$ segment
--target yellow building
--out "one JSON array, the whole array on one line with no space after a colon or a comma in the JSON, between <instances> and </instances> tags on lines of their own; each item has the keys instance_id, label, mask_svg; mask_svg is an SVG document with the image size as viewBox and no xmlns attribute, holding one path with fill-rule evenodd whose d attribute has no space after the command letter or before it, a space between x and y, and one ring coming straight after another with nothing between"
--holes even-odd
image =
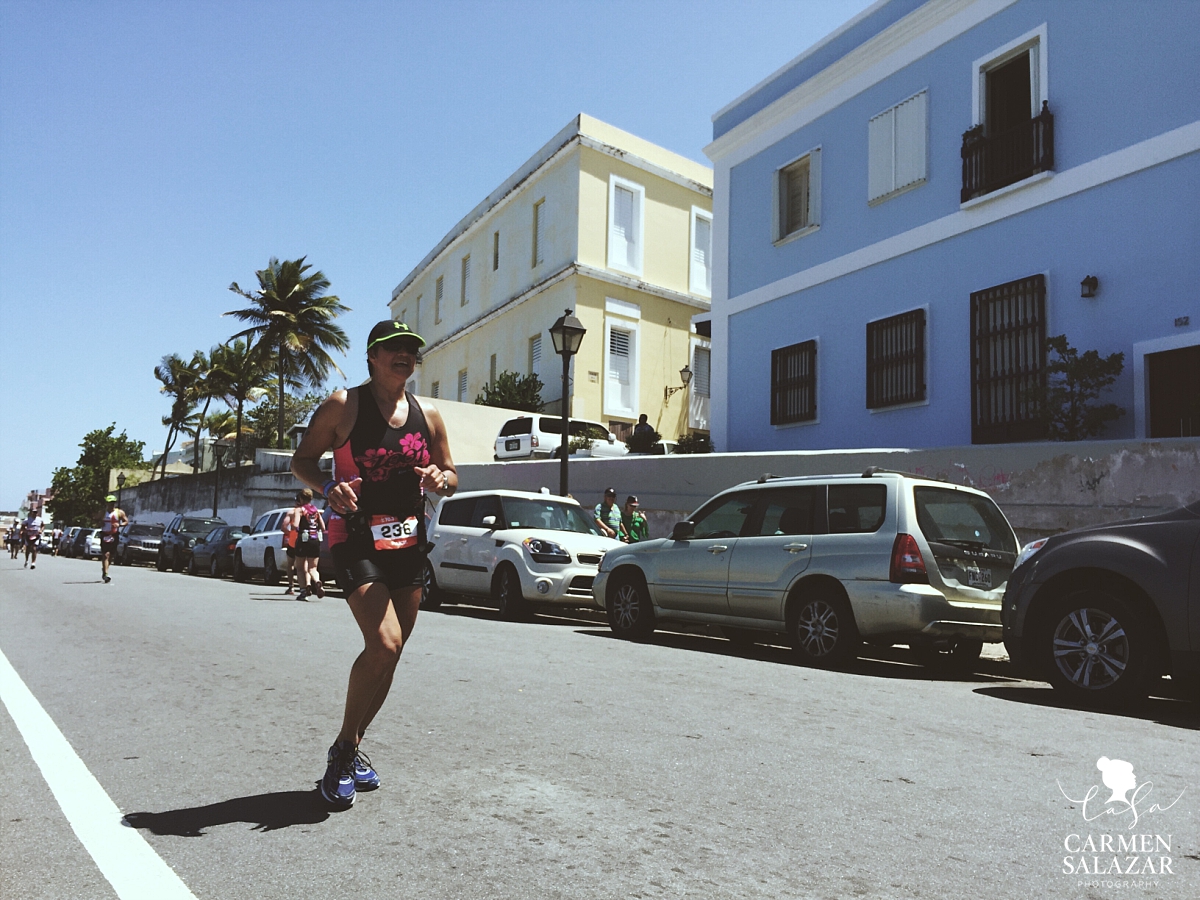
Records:
<instances>
[{"instance_id":1,"label":"yellow building","mask_svg":"<svg viewBox=\"0 0 1200 900\"><path fill-rule=\"evenodd\" d=\"M710 308L712 170L581 113L452 229L395 289L389 305L392 318L406 322L428 341L415 381L417 394L471 403L500 372L538 373L549 412L561 412L562 370L548 330L565 309L572 309L587 331L571 369L571 416L601 421L623 438L642 412L665 439L708 428L709 343L692 329L692 317L706 318ZM688 389L668 393L666 389L679 386L685 364L695 374Z\"/></svg>"}]
</instances>

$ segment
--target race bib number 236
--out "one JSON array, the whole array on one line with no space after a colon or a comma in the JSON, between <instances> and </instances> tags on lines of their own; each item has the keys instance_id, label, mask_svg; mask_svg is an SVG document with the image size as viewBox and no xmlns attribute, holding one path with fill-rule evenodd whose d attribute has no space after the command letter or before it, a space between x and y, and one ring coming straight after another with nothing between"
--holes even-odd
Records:
<instances>
[{"instance_id":1,"label":"race bib number 236","mask_svg":"<svg viewBox=\"0 0 1200 900\"><path fill-rule=\"evenodd\" d=\"M370 521L375 550L395 550L415 547L418 539L418 519L414 516L401 520L393 516L383 515L372 515Z\"/></svg>"}]
</instances>

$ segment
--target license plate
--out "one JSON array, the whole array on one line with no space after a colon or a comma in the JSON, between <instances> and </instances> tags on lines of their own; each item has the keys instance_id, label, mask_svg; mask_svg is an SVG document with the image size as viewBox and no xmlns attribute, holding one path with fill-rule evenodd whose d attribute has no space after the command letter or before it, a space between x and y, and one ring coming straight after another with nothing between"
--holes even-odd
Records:
<instances>
[{"instance_id":1,"label":"license plate","mask_svg":"<svg viewBox=\"0 0 1200 900\"><path fill-rule=\"evenodd\" d=\"M966 569L968 578L968 586L986 589L991 589L992 585L992 573L990 568L983 568L972 566Z\"/></svg>"},{"instance_id":2,"label":"license plate","mask_svg":"<svg viewBox=\"0 0 1200 900\"><path fill-rule=\"evenodd\" d=\"M505 447L506 451L516 451L520 449L520 439L510 439L505 441Z\"/></svg>"}]
</instances>

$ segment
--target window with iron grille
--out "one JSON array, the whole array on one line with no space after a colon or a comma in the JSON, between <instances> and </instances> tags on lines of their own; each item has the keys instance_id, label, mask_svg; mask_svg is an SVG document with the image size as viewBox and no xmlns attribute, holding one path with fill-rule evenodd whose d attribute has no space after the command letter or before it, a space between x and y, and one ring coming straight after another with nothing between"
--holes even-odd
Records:
<instances>
[{"instance_id":1,"label":"window with iron grille","mask_svg":"<svg viewBox=\"0 0 1200 900\"><path fill-rule=\"evenodd\" d=\"M867 408L874 409L926 400L925 365L925 309L918 309L866 324L867 390Z\"/></svg>"},{"instance_id":2,"label":"window with iron grille","mask_svg":"<svg viewBox=\"0 0 1200 900\"><path fill-rule=\"evenodd\" d=\"M1045 279L1041 274L971 293L971 341L972 443L997 443L1041 440L1046 437L1046 428L1034 393L1046 385L1046 338Z\"/></svg>"},{"instance_id":3,"label":"window with iron grille","mask_svg":"<svg viewBox=\"0 0 1200 900\"><path fill-rule=\"evenodd\" d=\"M816 370L817 344L815 340L811 340L772 351L771 382L771 424L777 425L816 420L817 411L816 398Z\"/></svg>"}]
</instances>

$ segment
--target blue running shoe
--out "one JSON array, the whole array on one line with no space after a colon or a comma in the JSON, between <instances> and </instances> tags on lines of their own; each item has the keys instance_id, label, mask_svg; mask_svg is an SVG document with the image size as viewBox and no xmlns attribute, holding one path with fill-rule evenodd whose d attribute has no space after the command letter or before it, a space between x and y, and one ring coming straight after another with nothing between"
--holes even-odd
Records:
<instances>
[{"instance_id":1,"label":"blue running shoe","mask_svg":"<svg viewBox=\"0 0 1200 900\"><path fill-rule=\"evenodd\" d=\"M356 750L354 762L353 775L356 791L371 791L377 789L380 785L380 779L369 758L360 750Z\"/></svg>"},{"instance_id":2,"label":"blue running shoe","mask_svg":"<svg viewBox=\"0 0 1200 900\"><path fill-rule=\"evenodd\" d=\"M353 774L356 756L356 749L352 741L334 742L329 751L327 769L320 783L321 795L329 804L338 809L347 809L355 803L356 793L355 780Z\"/></svg>"}]
</instances>

